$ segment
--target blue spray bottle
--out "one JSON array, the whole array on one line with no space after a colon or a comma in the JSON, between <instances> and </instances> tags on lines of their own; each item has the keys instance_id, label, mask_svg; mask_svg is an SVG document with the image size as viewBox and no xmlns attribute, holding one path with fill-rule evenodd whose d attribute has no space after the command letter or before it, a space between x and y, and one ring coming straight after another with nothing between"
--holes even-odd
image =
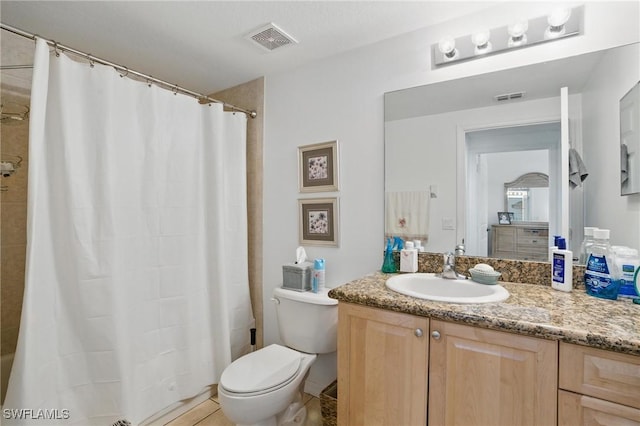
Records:
<instances>
[{"instance_id":1,"label":"blue spray bottle","mask_svg":"<svg viewBox=\"0 0 640 426\"><path fill-rule=\"evenodd\" d=\"M396 265L393 256L393 238L388 238L387 242L387 246L385 252L384 259L381 271L385 273L393 273L397 272Z\"/></svg>"}]
</instances>

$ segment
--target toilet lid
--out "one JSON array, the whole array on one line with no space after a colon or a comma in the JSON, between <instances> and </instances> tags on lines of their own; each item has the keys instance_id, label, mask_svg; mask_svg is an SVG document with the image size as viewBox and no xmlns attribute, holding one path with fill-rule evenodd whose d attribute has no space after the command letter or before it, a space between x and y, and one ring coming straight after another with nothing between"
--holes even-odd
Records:
<instances>
[{"instance_id":1,"label":"toilet lid","mask_svg":"<svg viewBox=\"0 0 640 426\"><path fill-rule=\"evenodd\" d=\"M301 353L283 346L273 344L244 356L231 363L223 372L220 383L226 390L237 393L249 393L262 391L277 386L286 381L296 374L299 368L301 360Z\"/></svg>"}]
</instances>

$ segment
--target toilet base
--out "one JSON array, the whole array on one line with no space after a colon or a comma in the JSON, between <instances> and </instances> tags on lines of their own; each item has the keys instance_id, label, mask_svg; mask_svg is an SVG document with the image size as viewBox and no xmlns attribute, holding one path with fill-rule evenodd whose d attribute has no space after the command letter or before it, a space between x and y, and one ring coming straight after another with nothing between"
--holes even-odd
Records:
<instances>
[{"instance_id":1,"label":"toilet base","mask_svg":"<svg viewBox=\"0 0 640 426\"><path fill-rule=\"evenodd\" d=\"M299 392L293 402L282 412L267 419L264 419L258 423L248 424L238 424L235 426L300 426L304 424L307 416L307 411L302 401L301 393Z\"/></svg>"},{"instance_id":2,"label":"toilet base","mask_svg":"<svg viewBox=\"0 0 640 426\"><path fill-rule=\"evenodd\" d=\"M277 417L277 426L300 426L304 424L307 415L307 411L305 407L302 402L301 393L299 392L296 398L287 408L284 412L280 413Z\"/></svg>"}]
</instances>

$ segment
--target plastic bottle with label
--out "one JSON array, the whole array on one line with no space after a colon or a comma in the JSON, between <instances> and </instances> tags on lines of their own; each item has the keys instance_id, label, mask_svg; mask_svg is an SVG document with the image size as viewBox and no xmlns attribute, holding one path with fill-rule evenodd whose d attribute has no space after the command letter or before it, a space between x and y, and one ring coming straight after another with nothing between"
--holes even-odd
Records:
<instances>
[{"instance_id":1,"label":"plastic bottle with label","mask_svg":"<svg viewBox=\"0 0 640 426\"><path fill-rule=\"evenodd\" d=\"M552 280L551 284L553 289L569 292L572 290L573 284L573 270L572 251L566 249L566 240L562 238L557 239L558 249L552 251Z\"/></svg>"},{"instance_id":2,"label":"plastic bottle with label","mask_svg":"<svg viewBox=\"0 0 640 426\"><path fill-rule=\"evenodd\" d=\"M406 241L405 248L401 250L400 255L400 271L413 273L418 270L418 251L414 247L414 243L411 241Z\"/></svg>"},{"instance_id":3,"label":"plastic bottle with label","mask_svg":"<svg viewBox=\"0 0 640 426\"><path fill-rule=\"evenodd\" d=\"M591 252L586 265L586 270L584 278L587 294L600 298L616 300L618 295L619 283L617 266L614 260L614 255L609 242L610 231L606 229L597 229L593 231L594 233L594 243L591 248Z\"/></svg>"},{"instance_id":4,"label":"plastic bottle with label","mask_svg":"<svg viewBox=\"0 0 640 426\"><path fill-rule=\"evenodd\" d=\"M584 238L581 244L579 258L579 264L584 265L586 264L591 250L591 246L592 246L594 242L593 231L598 228L594 227L584 227Z\"/></svg>"},{"instance_id":5,"label":"plastic bottle with label","mask_svg":"<svg viewBox=\"0 0 640 426\"><path fill-rule=\"evenodd\" d=\"M325 259L314 259L314 266L312 274L312 293L318 293L325 288Z\"/></svg>"}]
</instances>

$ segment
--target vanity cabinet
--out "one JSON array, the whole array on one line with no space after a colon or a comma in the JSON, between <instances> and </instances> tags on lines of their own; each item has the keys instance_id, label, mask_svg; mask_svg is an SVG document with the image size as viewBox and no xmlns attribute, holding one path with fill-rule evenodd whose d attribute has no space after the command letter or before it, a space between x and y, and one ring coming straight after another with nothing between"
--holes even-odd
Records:
<instances>
[{"instance_id":1,"label":"vanity cabinet","mask_svg":"<svg viewBox=\"0 0 640 426\"><path fill-rule=\"evenodd\" d=\"M340 302L339 307L338 348L338 425L426 425L428 401L428 425L475 425L514 424L556 425L557 383L557 342L441 321L397 312Z\"/></svg>"},{"instance_id":2,"label":"vanity cabinet","mask_svg":"<svg viewBox=\"0 0 640 426\"><path fill-rule=\"evenodd\" d=\"M509 259L518 259L536 261L548 261L548 255L549 246L548 237L548 224L530 224L492 225L491 230L491 247L490 256L493 257Z\"/></svg>"},{"instance_id":3,"label":"vanity cabinet","mask_svg":"<svg viewBox=\"0 0 640 426\"><path fill-rule=\"evenodd\" d=\"M436 320L431 320L429 378L429 425L556 425L557 387L557 365L558 344L554 341Z\"/></svg>"},{"instance_id":4,"label":"vanity cabinet","mask_svg":"<svg viewBox=\"0 0 640 426\"><path fill-rule=\"evenodd\" d=\"M591 425L598 424L621 425L640 425L640 357L560 342L559 363L560 367L559 384L559 425Z\"/></svg>"},{"instance_id":5,"label":"vanity cabinet","mask_svg":"<svg viewBox=\"0 0 640 426\"><path fill-rule=\"evenodd\" d=\"M339 302L338 349L338 425L344 426L409 425L425 426L427 411L427 374L429 337L429 318Z\"/></svg>"}]
</instances>

